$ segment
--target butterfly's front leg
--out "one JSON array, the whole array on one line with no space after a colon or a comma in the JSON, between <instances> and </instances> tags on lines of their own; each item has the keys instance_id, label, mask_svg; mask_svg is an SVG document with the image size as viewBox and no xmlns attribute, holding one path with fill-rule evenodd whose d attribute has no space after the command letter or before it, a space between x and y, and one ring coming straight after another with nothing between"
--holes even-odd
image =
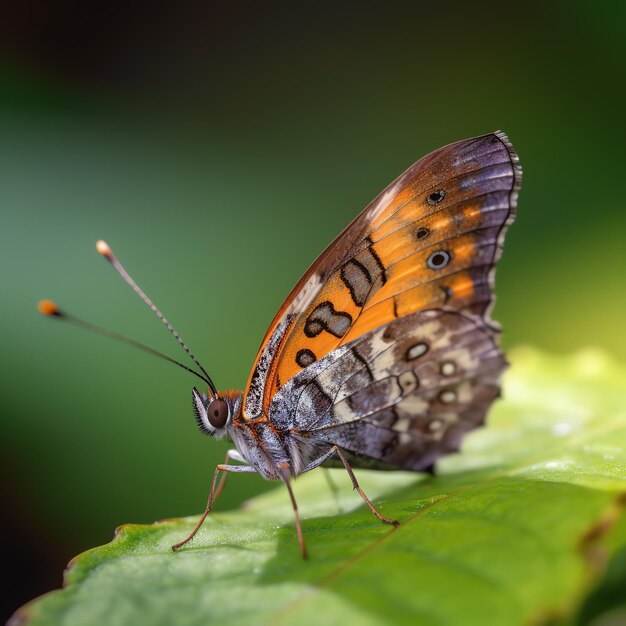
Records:
<instances>
[{"instance_id":1,"label":"butterfly's front leg","mask_svg":"<svg viewBox=\"0 0 626 626\"><path fill-rule=\"evenodd\" d=\"M171 547L175 552L189 542L195 535L212 509L213 504L223 489L229 472L244 472L251 473L256 472L255 468L249 465L235 465L219 464L215 469L205 510L199 521L187 538ZM243 458L236 450L228 450L225 461L229 459L245 462ZM222 477L218 484L217 480L221 472Z\"/></svg>"},{"instance_id":2,"label":"butterfly's front leg","mask_svg":"<svg viewBox=\"0 0 626 626\"><path fill-rule=\"evenodd\" d=\"M213 505L222 492L226 484L229 473L228 471L223 471L214 493L212 501ZM247 462L239 452L233 448L227 451L223 466L226 465L230 459L245 464L242 466L248 466ZM254 470L236 470L239 471L256 471ZM234 469L229 471L235 471Z\"/></svg>"}]
</instances>

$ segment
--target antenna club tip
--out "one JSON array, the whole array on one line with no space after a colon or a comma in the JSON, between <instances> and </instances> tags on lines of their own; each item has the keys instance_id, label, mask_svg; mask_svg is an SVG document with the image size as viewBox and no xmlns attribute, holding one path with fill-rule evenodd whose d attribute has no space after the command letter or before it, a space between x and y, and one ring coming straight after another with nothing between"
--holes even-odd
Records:
<instances>
[{"instance_id":1,"label":"antenna club tip","mask_svg":"<svg viewBox=\"0 0 626 626\"><path fill-rule=\"evenodd\" d=\"M37 306L38 310L42 315L51 316L61 316L61 313L57 306L55 302L51 300L44 299L39 301Z\"/></svg>"},{"instance_id":2,"label":"antenna club tip","mask_svg":"<svg viewBox=\"0 0 626 626\"><path fill-rule=\"evenodd\" d=\"M99 253L104 256L108 258L112 257L112 251L110 247L106 242L102 240L98 240L96 243L96 248Z\"/></svg>"}]
</instances>

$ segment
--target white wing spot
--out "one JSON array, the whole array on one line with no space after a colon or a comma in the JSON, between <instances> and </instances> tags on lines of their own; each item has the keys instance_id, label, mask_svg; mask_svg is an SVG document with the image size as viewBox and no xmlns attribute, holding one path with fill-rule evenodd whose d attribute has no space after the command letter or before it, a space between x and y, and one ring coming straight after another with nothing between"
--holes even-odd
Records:
<instances>
[{"instance_id":1,"label":"white wing spot","mask_svg":"<svg viewBox=\"0 0 626 626\"><path fill-rule=\"evenodd\" d=\"M450 390L445 390L440 393L439 398L442 403L447 404L453 403L456 399L456 397L457 397L455 392Z\"/></svg>"},{"instance_id":2,"label":"white wing spot","mask_svg":"<svg viewBox=\"0 0 626 626\"><path fill-rule=\"evenodd\" d=\"M428 349L428 344L420 342L411 347L407 351L406 356L407 360L412 360L417 358L421 356L426 353Z\"/></svg>"},{"instance_id":3,"label":"white wing spot","mask_svg":"<svg viewBox=\"0 0 626 626\"><path fill-rule=\"evenodd\" d=\"M400 417L404 417L405 416L411 419L418 415L423 415L427 413L429 409L429 404L426 399L423 398L416 394L412 394L402 399L402 401L396 405L396 410Z\"/></svg>"},{"instance_id":4,"label":"white wing spot","mask_svg":"<svg viewBox=\"0 0 626 626\"><path fill-rule=\"evenodd\" d=\"M305 311L319 291L322 284L322 279L317 273L313 273L297 295L295 297L288 310L290 313L299 314Z\"/></svg>"},{"instance_id":5,"label":"white wing spot","mask_svg":"<svg viewBox=\"0 0 626 626\"><path fill-rule=\"evenodd\" d=\"M393 430L397 432L405 432L409 431L411 424L411 419L401 419L403 420L399 420L393 427Z\"/></svg>"},{"instance_id":6,"label":"white wing spot","mask_svg":"<svg viewBox=\"0 0 626 626\"><path fill-rule=\"evenodd\" d=\"M441 371L442 375L446 376L450 376L454 374L456 370L456 367L454 363L450 361L446 361L448 362L444 362L441 366Z\"/></svg>"},{"instance_id":7,"label":"white wing spot","mask_svg":"<svg viewBox=\"0 0 626 626\"><path fill-rule=\"evenodd\" d=\"M439 430L444 426L444 422L442 420L438 419L434 419L428 423L428 430L432 432L435 432Z\"/></svg>"},{"instance_id":8,"label":"white wing spot","mask_svg":"<svg viewBox=\"0 0 626 626\"><path fill-rule=\"evenodd\" d=\"M368 217L370 221L373 220L383 213L383 212L393 200L397 194L401 186L401 181L399 181L395 184L392 184L392 186L384 192L380 198L370 208Z\"/></svg>"},{"instance_id":9,"label":"white wing spot","mask_svg":"<svg viewBox=\"0 0 626 626\"><path fill-rule=\"evenodd\" d=\"M418 387L419 381L416 374L412 371L406 371L399 375L398 380L404 396L410 394Z\"/></svg>"}]
</instances>

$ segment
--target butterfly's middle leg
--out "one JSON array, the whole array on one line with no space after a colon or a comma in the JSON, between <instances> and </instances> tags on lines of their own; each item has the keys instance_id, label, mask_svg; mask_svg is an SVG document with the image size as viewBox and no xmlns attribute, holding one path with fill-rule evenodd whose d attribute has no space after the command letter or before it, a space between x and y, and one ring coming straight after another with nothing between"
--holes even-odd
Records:
<instances>
[{"instance_id":1,"label":"butterfly's middle leg","mask_svg":"<svg viewBox=\"0 0 626 626\"><path fill-rule=\"evenodd\" d=\"M172 550L176 551L189 542L196 534L211 511L215 501L223 489L228 473L233 472L243 472L252 473L257 471L252 466L246 465L231 465L221 464L216 467L213 477L205 510L197 524L189 535L182 541L172 546ZM239 454L235 451L227 451L226 460L232 458L235 460L241 460ZM218 478L222 472L222 477L218 483Z\"/></svg>"},{"instance_id":2,"label":"butterfly's middle leg","mask_svg":"<svg viewBox=\"0 0 626 626\"><path fill-rule=\"evenodd\" d=\"M288 472L284 471L281 476L281 478L287 488L291 501L294 513L297 536L302 558L307 560L308 555L304 539L298 507L290 482L290 477Z\"/></svg>"}]
</instances>

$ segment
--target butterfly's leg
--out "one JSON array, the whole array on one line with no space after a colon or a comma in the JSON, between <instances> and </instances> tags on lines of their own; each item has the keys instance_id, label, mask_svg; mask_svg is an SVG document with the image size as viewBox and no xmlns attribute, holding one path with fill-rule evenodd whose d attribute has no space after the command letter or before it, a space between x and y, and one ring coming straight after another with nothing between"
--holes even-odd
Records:
<instances>
[{"instance_id":1,"label":"butterfly's leg","mask_svg":"<svg viewBox=\"0 0 626 626\"><path fill-rule=\"evenodd\" d=\"M227 472L222 472L213 497L213 504L222 492L226 484L229 473ZM247 465L247 463L238 451L234 449L231 449L227 451L225 459L223 464L227 464L229 460L234 460L243 463Z\"/></svg>"},{"instance_id":2,"label":"butterfly's leg","mask_svg":"<svg viewBox=\"0 0 626 626\"><path fill-rule=\"evenodd\" d=\"M384 522L391 524L395 526L399 525L398 521L384 516L378 512L359 485L358 482L348 461L342 452L337 446L333 446L332 451L337 454L337 455L343 464L352 482L354 488L359 494L375 516Z\"/></svg>"},{"instance_id":3,"label":"butterfly's leg","mask_svg":"<svg viewBox=\"0 0 626 626\"><path fill-rule=\"evenodd\" d=\"M215 499L216 483L220 472L226 473L229 472L257 472L252 466L241 465L243 466L231 465L218 465L215 470L213 477L205 511L197 524L187 538L171 547L174 552L179 549L191 540L198 531L211 510Z\"/></svg>"},{"instance_id":4,"label":"butterfly's leg","mask_svg":"<svg viewBox=\"0 0 626 626\"><path fill-rule=\"evenodd\" d=\"M292 489L290 483L288 476L283 476L282 479L288 490L294 512L298 541L301 553L303 559L307 559L307 552L306 547L304 541L303 533L301 525L297 503Z\"/></svg>"}]
</instances>

